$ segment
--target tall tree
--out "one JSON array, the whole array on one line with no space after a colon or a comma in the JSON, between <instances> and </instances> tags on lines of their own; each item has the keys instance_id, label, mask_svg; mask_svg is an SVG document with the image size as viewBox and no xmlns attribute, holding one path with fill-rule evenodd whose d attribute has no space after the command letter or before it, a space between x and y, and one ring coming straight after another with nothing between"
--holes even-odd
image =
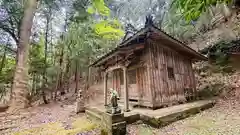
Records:
<instances>
[{"instance_id":1,"label":"tall tree","mask_svg":"<svg viewBox=\"0 0 240 135\"><path fill-rule=\"evenodd\" d=\"M0 29L1 29L10 35L17 45L19 42L19 38L21 22L23 17L23 13L24 11L23 6L24 0L2 0L0 4L0 16L1 14L0 21Z\"/></svg>"},{"instance_id":2,"label":"tall tree","mask_svg":"<svg viewBox=\"0 0 240 135\"><path fill-rule=\"evenodd\" d=\"M50 23L52 15L52 4L54 3L49 3L44 12L44 13L46 20L45 38L45 41L44 46L45 44L44 51L45 49L44 54L44 65L45 65L43 73L43 79L44 77L43 81L44 79L43 86L44 84L42 91L42 95L44 103L46 104L48 103L46 98L45 91L46 87L47 89L48 80L47 73L48 63L47 59L48 55L48 44L49 38L48 40L49 35Z\"/></svg>"},{"instance_id":3,"label":"tall tree","mask_svg":"<svg viewBox=\"0 0 240 135\"><path fill-rule=\"evenodd\" d=\"M19 42L17 54L17 60L15 74L13 82L13 90L11 102L9 110L10 112L14 112L20 109L22 109L28 106L28 98L27 100L28 94L28 79L29 81L28 74L28 62L29 46L29 42L31 34L31 30L33 22L33 20L37 6L38 0L27 0L25 9L23 17L21 24L20 31Z\"/></svg>"}]
</instances>

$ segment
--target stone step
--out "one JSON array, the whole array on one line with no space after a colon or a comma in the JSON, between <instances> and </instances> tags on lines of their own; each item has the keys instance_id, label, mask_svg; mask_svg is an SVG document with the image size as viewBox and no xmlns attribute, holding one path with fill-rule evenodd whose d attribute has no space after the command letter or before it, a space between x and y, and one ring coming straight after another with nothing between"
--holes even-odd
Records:
<instances>
[{"instance_id":1,"label":"stone step","mask_svg":"<svg viewBox=\"0 0 240 135\"><path fill-rule=\"evenodd\" d=\"M140 121L140 114L136 112L125 112L124 114L125 122L126 120L127 124L131 124L138 121L139 119Z\"/></svg>"},{"instance_id":2,"label":"stone step","mask_svg":"<svg viewBox=\"0 0 240 135\"><path fill-rule=\"evenodd\" d=\"M86 110L85 112L88 118L92 119L93 120L99 120L100 122L101 118L101 115L98 114L90 110Z\"/></svg>"},{"instance_id":3,"label":"stone step","mask_svg":"<svg viewBox=\"0 0 240 135\"><path fill-rule=\"evenodd\" d=\"M86 110L96 113L96 114L101 116L103 112L103 110L102 112L99 108L95 107L86 107Z\"/></svg>"},{"instance_id":4,"label":"stone step","mask_svg":"<svg viewBox=\"0 0 240 135\"><path fill-rule=\"evenodd\" d=\"M214 100L207 100L203 101L198 101L190 103L183 104L161 109L156 110L152 111L140 111L141 109L139 111L135 110L140 113L140 119L144 122L154 127L160 128L176 121L186 118L190 116L198 113L213 106L214 106L215 102Z\"/></svg>"}]
</instances>

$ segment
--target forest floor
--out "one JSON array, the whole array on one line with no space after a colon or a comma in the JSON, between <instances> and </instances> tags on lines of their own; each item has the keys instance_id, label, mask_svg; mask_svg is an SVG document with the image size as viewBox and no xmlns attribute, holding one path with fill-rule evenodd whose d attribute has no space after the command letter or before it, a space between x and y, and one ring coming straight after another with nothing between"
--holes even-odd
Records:
<instances>
[{"instance_id":1,"label":"forest floor","mask_svg":"<svg viewBox=\"0 0 240 135\"><path fill-rule=\"evenodd\" d=\"M2 135L6 134L21 135L34 135L38 134L45 135L73 135L77 134L88 135L99 135L100 131L97 125L86 119L85 114L75 114L74 109L75 109L74 104L70 103L66 104L67 103L58 102L57 103L53 103L36 107L32 107L18 113L19 114L12 115L4 113L0 113L0 134ZM147 125L138 122L127 126L128 135L195 135L233 135L240 134L240 103L234 100L219 100L216 105L212 108L193 116L183 120L178 121L160 129L153 128Z\"/></svg>"},{"instance_id":2,"label":"forest floor","mask_svg":"<svg viewBox=\"0 0 240 135\"><path fill-rule=\"evenodd\" d=\"M100 130L97 130L97 125L87 120L84 114L76 114L74 110L75 110L75 105L73 104L68 104L61 102L56 102L45 105L43 105L26 109L16 114L12 115L13 114L0 113L0 135L6 135L10 134L15 135L55 135L74 135L82 133L87 134L99 134Z\"/></svg>"},{"instance_id":3,"label":"forest floor","mask_svg":"<svg viewBox=\"0 0 240 135\"><path fill-rule=\"evenodd\" d=\"M139 123L133 124L129 126L128 127L129 132L133 135L236 135L240 134L240 102L237 101L232 99L232 100L222 101L224 100L219 100L216 105L212 108L204 111L198 114L188 118L173 123L167 126L160 129L152 128L147 125Z\"/></svg>"}]
</instances>

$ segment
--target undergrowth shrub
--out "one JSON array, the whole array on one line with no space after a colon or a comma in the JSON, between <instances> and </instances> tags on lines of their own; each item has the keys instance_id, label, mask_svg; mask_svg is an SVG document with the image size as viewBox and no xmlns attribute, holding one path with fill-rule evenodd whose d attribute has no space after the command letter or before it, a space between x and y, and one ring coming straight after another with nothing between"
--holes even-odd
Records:
<instances>
[{"instance_id":1,"label":"undergrowth shrub","mask_svg":"<svg viewBox=\"0 0 240 135\"><path fill-rule=\"evenodd\" d=\"M217 96L219 96L223 91L226 87L225 88L224 84L220 83L215 83L217 84L211 84L207 85L203 88L197 91L197 95L199 99L205 99Z\"/></svg>"},{"instance_id":2,"label":"undergrowth shrub","mask_svg":"<svg viewBox=\"0 0 240 135\"><path fill-rule=\"evenodd\" d=\"M231 63L229 59L231 57L228 55L235 51L234 49L239 48L240 42L240 40L233 40L231 41L221 41L211 46L205 48L201 50L200 49L200 54L201 53L208 56L209 60L209 61L211 64L211 68L212 72L217 73L233 73L234 71L233 67L229 64Z\"/></svg>"},{"instance_id":3,"label":"undergrowth shrub","mask_svg":"<svg viewBox=\"0 0 240 135\"><path fill-rule=\"evenodd\" d=\"M231 73L221 72L213 72L211 63L205 62L198 62L193 65L193 68L196 74L197 82L197 93L198 99L203 99L210 98L216 96L225 97L229 97L229 93L235 88L239 87L240 85L240 77L238 73L236 72Z\"/></svg>"},{"instance_id":4,"label":"undergrowth shrub","mask_svg":"<svg viewBox=\"0 0 240 135\"><path fill-rule=\"evenodd\" d=\"M204 72L197 73L197 93L198 99L204 99L213 97L218 96L227 96L226 94L233 89L236 85L238 78L235 74L219 73L213 73L212 70L208 70Z\"/></svg>"}]
</instances>

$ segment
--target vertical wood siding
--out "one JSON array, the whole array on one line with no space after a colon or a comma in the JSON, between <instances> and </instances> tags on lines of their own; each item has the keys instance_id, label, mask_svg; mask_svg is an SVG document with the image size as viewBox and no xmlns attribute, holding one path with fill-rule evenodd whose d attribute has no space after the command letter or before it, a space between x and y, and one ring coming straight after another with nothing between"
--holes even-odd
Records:
<instances>
[{"instance_id":1,"label":"vertical wood siding","mask_svg":"<svg viewBox=\"0 0 240 135\"><path fill-rule=\"evenodd\" d=\"M140 57L140 61L133 67L128 67L136 69L136 85L129 85L129 99L133 99L138 100L139 104L140 105L152 107L160 107L164 105L171 104L181 101L181 102L185 102L185 98L184 91L185 88L190 88L196 92L196 83L191 61L182 55L167 47L162 45L161 43L157 43L148 39L144 51ZM123 98L124 93L123 88L121 84L121 76L123 76L122 69L118 69L113 71L113 72L109 74L108 84L108 88L112 88L118 91L120 98ZM174 75L173 79L169 78L168 73L168 67L173 68Z\"/></svg>"},{"instance_id":2,"label":"vertical wood siding","mask_svg":"<svg viewBox=\"0 0 240 135\"><path fill-rule=\"evenodd\" d=\"M162 43L157 43L150 40L149 41L148 45L149 47L149 70L150 72L149 77L152 85L151 85L153 104L154 102L154 107L156 107L168 104L172 104L180 101L181 102L185 102L184 89L186 88L190 88L194 91L196 87L194 74L193 72L192 65L191 61L173 50L164 46L160 44ZM168 67L173 68L174 76L174 78L169 78L168 73Z\"/></svg>"},{"instance_id":3,"label":"vertical wood siding","mask_svg":"<svg viewBox=\"0 0 240 135\"><path fill-rule=\"evenodd\" d=\"M145 49L140 57L140 62L132 67L127 67L130 69L135 69L136 71L136 84L128 84L129 95L129 99L139 100L138 101L139 105L152 107L153 106L152 101L153 101L152 96L152 91L151 87L154 87L154 85L151 85L153 80L150 80L149 74L151 73L152 75L152 72L149 72L148 67L149 69L149 57L150 51L149 49ZM113 71L113 88L117 90L119 94L120 98L123 98L124 92L123 87L121 84L121 77L123 73L121 69L119 69Z\"/></svg>"},{"instance_id":4,"label":"vertical wood siding","mask_svg":"<svg viewBox=\"0 0 240 135\"><path fill-rule=\"evenodd\" d=\"M149 79L147 69L146 67L141 67L137 69L137 88L139 92L139 95L138 100L140 105L145 105L145 103L150 104L152 103L152 94L149 83Z\"/></svg>"}]
</instances>

